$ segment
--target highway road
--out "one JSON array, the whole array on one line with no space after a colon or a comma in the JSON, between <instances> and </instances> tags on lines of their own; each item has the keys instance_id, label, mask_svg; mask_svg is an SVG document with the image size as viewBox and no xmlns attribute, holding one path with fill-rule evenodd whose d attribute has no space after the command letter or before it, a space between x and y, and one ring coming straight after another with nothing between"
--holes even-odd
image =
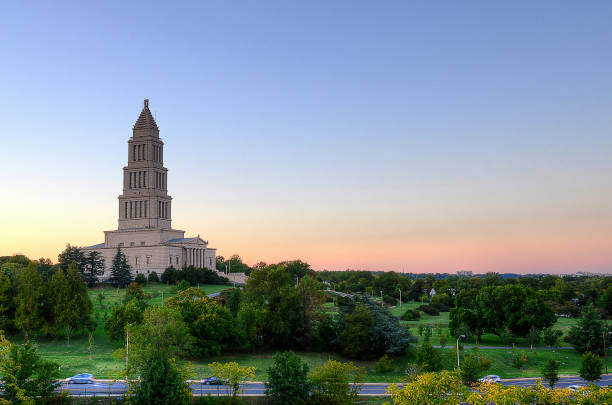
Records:
<instances>
[{"instance_id":1,"label":"highway road","mask_svg":"<svg viewBox=\"0 0 612 405\"><path fill-rule=\"evenodd\" d=\"M114 382L107 380L96 380L94 384L67 384L63 381L58 391L68 391L75 396L120 396L124 395L128 388L125 382L120 381ZM195 396L204 395L221 396L231 394L231 388L221 385L205 385L195 381L190 381L190 386ZM380 396L386 394L386 390L390 383L366 383L361 386L360 395L373 395ZM265 386L263 382L251 382L241 386L242 388L242 395L264 395L265 391ZM587 383L579 377L575 376L569 377L561 377L556 387L564 388L573 385L587 385ZM538 378L524 378L522 379L505 379L500 382L505 385L528 386L534 386ZM602 376L595 384L602 386L612 385L612 374Z\"/></svg>"}]
</instances>

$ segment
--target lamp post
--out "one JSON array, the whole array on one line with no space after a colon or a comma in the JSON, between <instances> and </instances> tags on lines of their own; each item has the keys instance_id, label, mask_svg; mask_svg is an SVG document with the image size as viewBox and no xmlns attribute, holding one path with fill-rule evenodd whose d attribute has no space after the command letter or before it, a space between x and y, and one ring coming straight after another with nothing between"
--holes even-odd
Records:
<instances>
[{"instance_id":1,"label":"lamp post","mask_svg":"<svg viewBox=\"0 0 612 405\"><path fill-rule=\"evenodd\" d=\"M457 366L459 370L460 368L460 363L459 348L458 343L459 345L459 341L461 338L465 338L465 335L460 335L457 339L456 343L457 353Z\"/></svg>"},{"instance_id":2,"label":"lamp post","mask_svg":"<svg viewBox=\"0 0 612 405\"><path fill-rule=\"evenodd\" d=\"M398 287L399 293L399 305L401 309L402 304L401 291L401 287Z\"/></svg>"},{"instance_id":3,"label":"lamp post","mask_svg":"<svg viewBox=\"0 0 612 405\"><path fill-rule=\"evenodd\" d=\"M383 291L382 290L380 291L381 297L381 306L383 306Z\"/></svg>"}]
</instances>

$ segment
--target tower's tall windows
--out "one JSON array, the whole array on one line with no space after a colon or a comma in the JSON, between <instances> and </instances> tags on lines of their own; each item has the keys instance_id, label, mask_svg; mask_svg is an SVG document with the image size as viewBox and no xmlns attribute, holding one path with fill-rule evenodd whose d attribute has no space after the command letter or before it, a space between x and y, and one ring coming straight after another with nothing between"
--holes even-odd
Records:
<instances>
[{"instance_id":1,"label":"tower's tall windows","mask_svg":"<svg viewBox=\"0 0 612 405\"><path fill-rule=\"evenodd\" d=\"M139 217L142 217L143 211L143 202L141 201L139 201Z\"/></svg>"},{"instance_id":2,"label":"tower's tall windows","mask_svg":"<svg viewBox=\"0 0 612 405\"><path fill-rule=\"evenodd\" d=\"M133 145L133 159L131 160L136 161L137 155L137 149L136 145Z\"/></svg>"},{"instance_id":3,"label":"tower's tall windows","mask_svg":"<svg viewBox=\"0 0 612 405\"><path fill-rule=\"evenodd\" d=\"M147 172L143 172L143 187L146 188L147 186L146 182L147 176Z\"/></svg>"},{"instance_id":4,"label":"tower's tall windows","mask_svg":"<svg viewBox=\"0 0 612 405\"><path fill-rule=\"evenodd\" d=\"M137 148L137 160L141 160L141 145L138 145Z\"/></svg>"},{"instance_id":5,"label":"tower's tall windows","mask_svg":"<svg viewBox=\"0 0 612 405\"><path fill-rule=\"evenodd\" d=\"M129 217L132 218L133 218L133 203L134 202L130 201L130 213Z\"/></svg>"},{"instance_id":6,"label":"tower's tall windows","mask_svg":"<svg viewBox=\"0 0 612 405\"><path fill-rule=\"evenodd\" d=\"M125 202L125 207L124 218L128 218L128 202Z\"/></svg>"},{"instance_id":7,"label":"tower's tall windows","mask_svg":"<svg viewBox=\"0 0 612 405\"><path fill-rule=\"evenodd\" d=\"M132 186L132 173L130 172L128 173L129 177L129 187L131 190Z\"/></svg>"},{"instance_id":8,"label":"tower's tall windows","mask_svg":"<svg viewBox=\"0 0 612 405\"><path fill-rule=\"evenodd\" d=\"M145 200L144 203L144 217L147 218L148 216L148 200Z\"/></svg>"},{"instance_id":9,"label":"tower's tall windows","mask_svg":"<svg viewBox=\"0 0 612 405\"><path fill-rule=\"evenodd\" d=\"M147 156L146 152L147 148L146 149L146 144L144 144L143 147L143 159L146 160L147 160Z\"/></svg>"},{"instance_id":10,"label":"tower's tall windows","mask_svg":"<svg viewBox=\"0 0 612 405\"><path fill-rule=\"evenodd\" d=\"M142 173L140 170L138 173L138 187L141 188L142 186Z\"/></svg>"}]
</instances>

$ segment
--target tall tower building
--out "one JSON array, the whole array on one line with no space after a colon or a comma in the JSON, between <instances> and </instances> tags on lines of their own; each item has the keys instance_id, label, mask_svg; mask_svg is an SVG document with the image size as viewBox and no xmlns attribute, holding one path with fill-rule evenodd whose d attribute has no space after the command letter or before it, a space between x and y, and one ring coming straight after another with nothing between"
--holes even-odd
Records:
<instances>
[{"instance_id":1,"label":"tall tower building","mask_svg":"<svg viewBox=\"0 0 612 405\"><path fill-rule=\"evenodd\" d=\"M216 249L208 248L208 242L198 237L184 238L184 231L171 228L171 205L172 199L168 194L168 171L164 166L164 144L159 135L159 129L149 109L149 101L145 98L143 108L132 130L132 136L128 141L127 165L123 169L123 192L118 198L118 230L105 231L105 242L82 249L87 253L94 250L100 252L105 260L105 276L109 275L113 258L118 248L122 249L135 273L147 274L152 271L160 273L169 266L180 268L191 265L215 270Z\"/></svg>"}]
</instances>

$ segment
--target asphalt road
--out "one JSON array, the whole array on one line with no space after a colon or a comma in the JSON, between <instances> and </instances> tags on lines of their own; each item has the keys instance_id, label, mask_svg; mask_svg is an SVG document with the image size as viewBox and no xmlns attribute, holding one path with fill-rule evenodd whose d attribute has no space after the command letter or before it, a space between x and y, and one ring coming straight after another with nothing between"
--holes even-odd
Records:
<instances>
[{"instance_id":1,"label":"asphalt road","mask_svg":"<svg viewBox=\"0 0 612 405\"><path fill-rule=\"evenodd\" d=\"M122 396L128 390L128 386L123 382L113 382L106 380L98 380L93 384L67 384L63 382L57 391L64 391L68 390L73 396ZM231 389L223 385L205 385L198 382L191 382L190 385L195 396L203 395L222 396L231 393ZM386 395L386 390L390 383L367 383L362 385L359 395ZM253 382L242 385L242 395L264 395L265 391L265 386L263 382ZM501 383L505 385L528 386L535 386L537 378L525 378L523 379L504 379ZM573 385L588 385L585 381L577 377L561 377L556 387L564 388ZM612 374L602 376L595 384L602 386L612 385Z\"/></svg>"}]
</instances>

